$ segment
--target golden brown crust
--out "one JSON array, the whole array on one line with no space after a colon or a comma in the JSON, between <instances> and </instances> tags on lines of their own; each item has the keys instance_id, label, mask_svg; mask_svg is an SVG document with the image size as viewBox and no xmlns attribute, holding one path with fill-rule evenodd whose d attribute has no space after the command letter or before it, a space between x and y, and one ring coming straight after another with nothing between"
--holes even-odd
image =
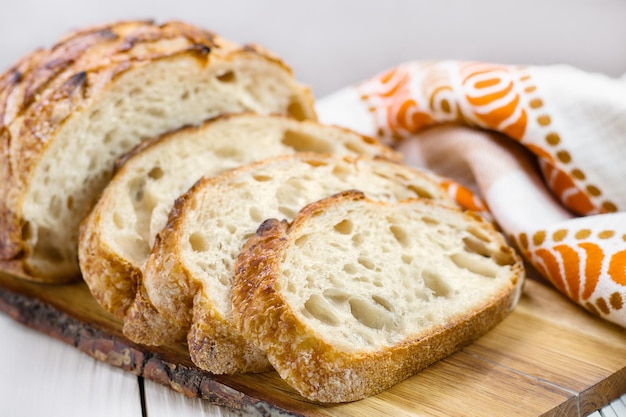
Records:
<instances>
[{"instance_id":1,"label":"golden brown crust","mask_svg":"<svg viewBox=\"0 0 626 417\"><path fill-rule=\"evenodd\" d=\"M272 368L264 352L248 342L240 335L234 335L230 322L225 320L213 306L206 302L207 297L198 297L194 303L193 322L187 340L191 359L196 365L205 370L215 374L254 373L270 371Z\"/></svg>"},{"instance_id":2,"label":"golden brown crust","mask_svg":"<svg viewBox=\"0 0 626 417\"><path fill-rule=\"evenodd\" d=\"M129 300L133 299L137 291L136 285L141 276L141 271L124 259L118 256L116 252L103 243L103 239L99 236L101 229L89 227L90 222L100 222L101 211L92 210L81 224L80 229L79 252L85 260L80 264L85 281L94 297L103 308L119 317L123 317L130 304ZM119 297L119 293L127 294L127 297ZM119 280L120 275L126 279Z\"/></svg>"},{"instance_id":3,"label":"golden brown crust","mask_svg":"<svg viewBox=\"0 0 626 417\"><path fill-rule=\"evenodd\" d=\"M251 237L242 249L235 267L236 277L233 292L234 319L242 334L266 352L269 359L281 376L302 395L311 400L325 403L354 401L378 393L411 376L433 363L447 356L481 336L505 317L516 300L518 282L513 282L494 296L491 302L425 334L420 335L419 339L406 341L390 348L369 353L348 353L337 350L316 335L315 330L309 329L294 313L276 285L282 255L289 242L290 236L302 220L325 210L338 199L364 199L360 192L350 191L308 205L292 224L271 219L263 223L255 236ZM523 270L518 256L503 243L515 260L514 274L521 280ZM484 222L486 228L492 227Z\"/></svg>"},{"instance_id":4,"label":"golden brown crust","mask_svg":"<svg viewBox=\"0 0 626 417\"><path fill-rule=\"evenodd\" d=\"M83 29L70 33L50 48L35 51L0 76L0 193L3 197L0 215L4 226L0 231L0 269L31 279L56 282L74 279L78 277L47 277L35 276L28 269L26 261L33 249L27 245L23 238L21 211L22 202L32 173L50 141L70 116L86 108L121 74L149 64L154 61L189 56L196 58L201 65L206 65L213 60L226 59L237 54L248 54L252 51L291 70L273 55L265 55L261 49L244 47L221 38L212 33L181 22L174 21L158 24L151 21L125 21ZM300 106L306 117L316 117L306 109L312 109L313 98L307 90L308 102Z\"/></svg>"},{"instance_id":5,"label":"golden brown crust","mask_svg":"<svg viewBox=\"0 0 626 417\"><path fill-rule=\"evenodd\" d=\"M170 321L168 320L155 309L148 297L143 286L139 285L134 301L127 311L123 323L123 333L132 340L138 343L149 345L161 345L167 343L173 343L185 341L186 329L171 325Z\"/></svg>"}]
</instances>

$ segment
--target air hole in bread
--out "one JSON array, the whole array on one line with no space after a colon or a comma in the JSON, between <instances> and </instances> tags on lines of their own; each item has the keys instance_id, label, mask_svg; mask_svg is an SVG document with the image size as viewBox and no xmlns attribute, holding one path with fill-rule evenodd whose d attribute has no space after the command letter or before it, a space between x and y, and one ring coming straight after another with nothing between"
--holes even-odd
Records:
<instances>
[{"instance_id":1,"label":"air hole in bread","mask_svg":"<svg viewBox=\"0 0 626 417\"><path fill-rule=\"evenodd\" d=\"M306 244L309 239L309 235L305 234L296 239L295 242L294 242L297 247L302 247Z\"/></svg>"},{"instance_id":2,"label":"air hole in bread","mask_svg":"<svg viewBox=\"0 0 626 417\"><path fill-rule=\"evenodd\" d=\"M133 190L132 195L134 201L137 202L141 202L142 199L143 201L143 183L142 186Z\"/></svg>"},{"instance_id":3,"label":"air hole in bread","mask_svg":"<svg viewBox=\"0 0 626 417\"><path fill-rule=\"evenodd\" d=\"M216 78L219 81L223 83L231 83L236 81L236 74L232 71L226 71L217 75Z\"/></svg>"},{"instance_id":4,"label":"air hole in bread","mask_svg":"<svg viewBox=\"0 0 626 417\"><path fill-rule=\"evenodd\" d=\"M422 222L428 225L432 226L439 225L440 223L437 219L427 216L422 216L421 219Z\"/></svg>"},{"instance_id":5,"label":"air hole in bread","mask_svg":"<svg viewBox=\"0 0 626 417\"><path fill-rule=\"evenodd\" d=\"M101 118L101 111L97 109L91 112L90 113L88 117L90 122L93 123L97 121Z\"/></svg>"},{"instance_id":6,"label":"air hole in bread","mask_svg":"<svg viewBox=\"0 0 626 417\"><path fill-rule=\"evenodd\" d=\"M356 274L358 270L356 266L353 264L344 264L343 271L347 273L348 274Z\"/></svg>"},{"instance_id":7,"label":"air hole in bread","mask_svg":"<svg viewBox=\"0 0 626 417\"><path fill-rule=\"evenodd\" d=\"M352 241L353 245L357 247L361 245L365 242L365 238L362 234L358 233L357 233L352 236Z\"/></svg>"},{"instance_id":8,"label":"air hole in bread","mask_svg":"<svg viewBox=\"0 0 626 417\"><path fill-rule=\"evenodd\" d=\"M451 255L450 258L459 268L465 269L471 272L491 278L496 278L498 270L494 262L481 256L472 253L464 252L458 252Z\"/></svg>"},{"instance_id":9,"label":"air hole in bread","mask_svg":"<svg viewBox=\"0 0 626 417\"><path fill-rule=\"evenodd\" d=\"M337 163L334 167L332 171L332 174L338 178L342 180L346 180L352 172L352 171L348 165L346 164L341 163Z\"/></svg>"},{"instance_id":10,"label":"air hole in bread","mask_svg":"<svg viewBox=\"0 0 626 417\"><path fill-rule=\"evenodd\" d=\"M118 212L114 212L112 218L114 226L119 230L123 230L125 227L124 215Z\"/></svg>"},{"instance_id":11,"label":"air hole in bread","mask_svg":"<svg viewBox=\"0 0 626 417\"><path fill-rule=\"evenodd\" d=\"M476 227L470 227L466 230L470 233L476 238L484 242L490 242L490 237L486 235L483 231Z\"/></svg>"},{"instance_id":12,"label":"air hole in bread","mask_svg":"<svg viewBox=\"0 0 626 417\"><path fill-rule=\"evenodd\" d=\"M61 212L62 207L61 209L62 204L59 197L60 196L54 195L50 200L48 209L51 216L57 218L60 216Z\"/></svg>"},{"instance_id":13,"label":"air hole in bread","mask_svg":"<svg viewBox=\"0 0 626 417\"><path fill-rule=\"evenodd\" d=\"M317 167L326 166L329 164L328 163L322 160L318 159L304 159L304 158L300 161L307 164L312 167Z\"/></svg>"},{"instance_id":14,"label":"air hole in bread","mask_svg":"<svg viewBox=\"0 0 626 417\"><path fill-rule=\"evenodd\" d=\"M262 223L264 219L262 212L259 207L255 206L251 206L249 210L249 214L251 219L252 220L256 223Z\"/></svg>"},{"instance_id":15,"label":"air hole in bread","mask_svg":"<svg viewBox=\"0 0 626 417\"><path fill-rule=\"evenodd\" d=\"M189 91L187 90L180 95L180 99L181 101L185 101L189 99L191 95Z\"/></svg>"},{"instance_id":16,"label":"air hole in bread","mask_svg":"<svg viewBox=\"0 0 626 417\"><path fill-rule=\"evenodd\" d=\"M409 237L406 231L403 227L396 225L391 225L389 228L395 239L402 247L406 247L409 245L410 241Z\"/></svg>"},{"instance_id":17,"label":"air hole in bread","mask_svg":"<svg viewBox=\"0 0 626 417\"><path fill-rule=\"evenodd\" d=\"M145 113L155 118L165 118L167 115L165 110L161 108L153 107L148 107L150 108L146 109Z\"/></svg>"},{"instance_id":18,"label":"air hole in bread","mask_svg":"<svg viewBox=\"0 0 626 417\"><path fill-rule=\"evenodd\" d=\"M164 172L161 168L157 166L158 167L154 167L149 171L148 176L149 177L152 179L157 180L163 177L164 173Z\"/></svg>"},{"instance_id":19,"label":"air hole in bread","mask_svg":"<svg viewBox=\"0 0 626 417\"><path fill-rule=\"evenodd\" d=\"M451 291L449 285L445 282L444 278L435 272L430 270L424 270L422 273L422 277L425 287L429 289L435 297L448 297Z\"/></svg>"},{"instance_id":20,"label":"air hole in bread","mask_svg":"<svg viewBox=\"0 0 626 417\"><path fill-rule=\"evenodd\" d=\"M341 234L351 234L353 229L353 222L347 219L338 223L334 225L334 230Z\"/></svg>"},{"instance_id":21,"label":"air hole in bread","mask_svg":"<svg viewBox=\"0 0 626 417\"><path fill-rule=\"evenodd\" d=\"M195 232L190 235L188 240L190 244L193 251L196 252L204 252L208 251L209 247L209 243L205 236L198 232Z\"/></svg>"},{"instance_id":22,"label":"air hole in bread","mask_svg":"<svg viewBox=\"0 0 626 417\"><path fill-rule=\"evenodd\" d=\"M235 158L239 156L240 156L240 150L235 147L224 146L219 148L215 149L215 154L220 157L225 158Z\"/></svg>"},{"instance_id":23,"label":"air hole in bread","mask_svg":"<svg viewBox=\"0 0 626 417\"><path fill-rule=\"evenodd\" d=\"M364 267L369 270L373 270L375 267L375 265L373 261L366 257L361 257L358 257L358 263L362 265Z\"/></svg>"},{"instance_id":24,"label":"air hole in bread","mask_svg":"<svg viewBox=\"0 0 626 417\"><path fill-rule=\"evenodd\" d=\"M283 215L288 218L294 218L296 214L296 210L293 209L284 205L282 205L278 207L279 212Z\"/></svg>"},{"instance_id":25,"label":"air hole in bread","mask_svg":"<svg viewBox=\"0 0 626 417\"><path fill-rule=\"evenodd\" d=\"M120 141L120 148L124 150L126 150L130 149L133 145L131 141L127 139L123 139L125 140Z\"/></svg>"},{"instance_id":26,"label":"air hole in bread","mask_svg":"<svg viewBox=\"0 0 626 417\"><path fill-rule=\"evenodd\" d=\"M107 131L104 135L103 139L102 140L103 144L110 144L113 140L113 138L115 135L114 131Z\"/></svg>"},{"instance_id":27,"label":"air hole in bread","mask_svg":"<svg viewBox=\"0 0 626 417\"><path fill-rule=\"evenodd\" d=\"M291 130L286 130L284 134L283 133L282 143L298 152L311 152L324 153L331 152L333 149L329 142L325 139L321 139L317 137L300 132L296 132Z\"/></svg>"},{"instance_id":28,"label":"air hole in bread","mask_svg":"<svg viewBox=\"0 0 626 417\"><path fill-rule=\"evenodd\" d=\"M134 97L142 94L143 92L142 88L136 87L132 89L131 89L129 93L128 94L130 97ZM148 80L146 80L146 85L150 85Z\"/></svg>"},{"instance_id":29,"label":"air hole in bread","mask_svg":"<svg viewBox=\"0 0 626 417\"><path fill-rule=\"evenodd\" d=\"M31 238L33 238L33 232L32 227L30 222L27 221L22 224L21 228L21 232L22 240L25 241L30 241Z\"/></svg>"},{"instance_id":30,"label":"air hole in bread","mask_svg":"<svg viewBox=\"0 0 626 417\"><path fill-rule=\"evenodd\" d=\"M412 184L411 184L407 186L409 187L408 188L415 193L418 197L428 199L432 199L434 198L432 194L427 190L425 190L425 189Z\"/></svg>"},{"instance_id":31,"label":"air hole in bread","mask_svg":"<svg viewBox=\"0 0 626 417\"><path fill-rule=\"evenodd\" d=\"M267 182L273 180L273 177L268 175L258 174L254 175L253 174L253 179L258 182Z\"/></svg>"},{"instance_id":32,"label":"air hole in bread","mask_svg":"<svg viewBox=\"0 0 626 417\"><path fill-rule=\"evenodd\" d=\"M344 145L346 149L357 154L366 154L366 148L363 143L359 142L346 142Z\"/></svg>"},{"instance_id":33,"label":"air hole in bread","mask_svg":"<svg viewBox=\"0 0 626 417\"><path fill-rule=\"evenodd\" d=\"M344 305L350 298L351 294L347 291L343 289L334 287L336 288L330 288L326 289L323 293L324 297L334 304L338 306Z\"/></svg>"},{"instance_id":34,"label":"air hole in bread","mask_svg":"<svg viewBox=\"0 0 626 417\"><path fill-rule=\"evenodd\" d=\"M295 119L301 121L307 119L307 112L304 111L302 103L298 101L293 101L293 98L292 100L288 106L287 111L288 114Z\"/></svg>"},{"instance_id":35,"label":"air hole in bread","mask_svg":"<svg viewBox=\"0 0 626 417\"><path fill-rule=\"evenodd\" d=\"M416 288L418 289L415 289L412 300L418 300L425 301L429 301L429 296L423 290ZM409 294L411 293L406 293Z\"/></svg>"},{"instance_id":36,"label":"air hole in bread","mask_svg":"<svg viewBox=\"0 0 626 417\"><path fill-rule=\"evenodd\" d=\"M498 251L493 254L493 259L499 266L513 265L515 264L515 260L510 250L506 248L502 248Z\"/></svg>"},{"instance_id":37,"label":"air hole in bread","mask_svg":"<svg viewBox=\"0 0 626 417\"><path fill-rule=\"evenodd\" d=\"M233 265L230 259L226 258L222 258L221 260L223 267L225 271L231 271L233 266ZM220 277L220 282L225 285L229 285L230 287L231 282L230 278L230 274L221 274L224 278Z\"/></svg>"},{"instance_id":38,"label":"air hole in bread","mask_svg":"<svg viewBox=\"0 0 626 417\"><path fill-rule=\"evenodd\" d=\"M402 262L408 265L410 265L412 262L414 258L413 256L406 254L402 254L401 257Z\"/></svg>"},{"instance_id":39,"label":"air hole in bread","mask_svg":"<svg viewBox=\"0 0 626 417\"><path fill-rule=\"evenodd\" d=\"M393 310L393 303L389 300L384 297L377 295L372 295L372 300L376 303L381 306L386 310L390 312L394 311Z\"/></svg>"},{"instance_id":40,"label":"air hole in bread","mask_svg":"<svg viewBox=\"0 0 626 417\"><path fill-rule=\"evenodd\" d=\"M336 326L340 324L340 320L338 319L337 315L332 312L333 308L326 298L318 294L312 294L304 304L305 314L308 312L311 316L324 323L331 326Z\"/></svg>"},{"instance_id":41,"label":"air hole in bread","mask_svg":"<svg viewBox=\"0 0 626 417\"><path fill-rule=\"evenodd\" d=\"M392 329L394 327L393 323L393 319L387 310L380 307L380 305L372 300L368 300L358 297L353 297L349 299L350 311L353 317L359 322L365 326L373 329L380 330L384 328Z\"/></svg>"},{"instance_id":42,"label":"air hole in bread","mask_svg":"<svg viewBox=\"0 0 626 417\"><path fill-rule=\"evenodd\" d=\"M89 159L88 170L91 171L95 170L95 169L99 164L99 163L97 155L92 155Z\"/></svg>"}]
</instances>

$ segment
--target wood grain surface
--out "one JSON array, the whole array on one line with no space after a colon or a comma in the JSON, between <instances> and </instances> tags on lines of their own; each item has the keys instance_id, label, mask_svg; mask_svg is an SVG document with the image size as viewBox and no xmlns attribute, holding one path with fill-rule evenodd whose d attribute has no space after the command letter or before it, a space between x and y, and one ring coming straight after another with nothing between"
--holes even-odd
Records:
<instances>
[{"instance_id":1,"label":"wood grain surface","mask_svg":"<svg viewBox=\"0 0 626 417\"><path fill-rule=\"evenodd\" d=\"M581 416L588 415L626 392L626 330L597 319L566 300L549 286L539 281L527 280L520 303L511 315L489 333L459 352L431 366L417 375L376 396L352 403L333 405L318 405L305 400L283 382L275 372L252 375L217 376L201 371L192 364L183 344L154 348L133 344L122 335L120 321L100 308L83 283L55 286L30 283L0 273L0 309L18 321L65 342L91 356L132 373L167 386L189 397L198 397L246 414L266 415L272 412L304 416L374 416L379 415L428 416L491 416L495 415L548 416Z\"/></svg>"}]
</instances>

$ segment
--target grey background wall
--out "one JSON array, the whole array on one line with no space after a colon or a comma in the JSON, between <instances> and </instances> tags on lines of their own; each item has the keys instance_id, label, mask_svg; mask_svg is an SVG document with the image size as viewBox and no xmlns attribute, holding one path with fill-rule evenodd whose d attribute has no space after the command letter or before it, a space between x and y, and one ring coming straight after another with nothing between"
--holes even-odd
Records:
<instances>
[{"instance_id":1,"label":"grey background wall","mask_svg":"<svg viewBox=\"0 0 626 417\"><path fill-rule=\"evenodd\" d=\"M279 54L294 70L298 78L312 86L315 94L319 97L407 60L422 59L472 59L506 63L537 64L567 63L591 71L603 72L616 77L626 72L626 0L444 0L317 0L313 1L279 0L110 0L104 1L64 0L0 0L0 67L2 71L29 50L39 46L49 46L65 32L78 27L117 19L150 18L160 21L167 19L181 19L199 25L240 42L256 42Z\"/></svg>"}]
</instances>

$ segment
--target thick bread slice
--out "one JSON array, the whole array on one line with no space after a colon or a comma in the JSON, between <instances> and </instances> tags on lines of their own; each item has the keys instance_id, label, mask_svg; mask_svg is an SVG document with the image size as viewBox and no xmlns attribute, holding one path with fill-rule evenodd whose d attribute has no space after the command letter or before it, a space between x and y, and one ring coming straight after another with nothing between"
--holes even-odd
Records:
<instances>
[{"instance_id":1,"label":"thick bread slice","mask_svg":"<svg viewBox=\"0 0 626 417\"><path fill-rule=\"evenodd\" d=\"M144 284L147 297L174 331L163 329L163 319L143 326L156 333L152 343L165 343L164 334L175 334L175 330L189 330L187 339L192 359L200 368L216 373L229 373L266 370L268 365L263 353L244 340L234 326L232 319L231 286L234 275L233 266L240 249L247 238L254 234L260 222L273 217L291 219L306 204L345 190L358 188L373 198L395 200L413 197L431 198L455 207L455 204L435 179L404 165L371 158L303 153L274 158L229 171L219 176L201 180L177 201L170 215L168 224L158 236L144 271ZM141 309L144 305L139 302L129 310Z\"/></svg>"},{"instance_id":2,"label":"thick bread slice","mask_svg":"<svg viewBox=\"0 0 626 417\"><path fill-rule=\"evenodd\" d=\"M270 362L284 380L306 398L321 402L346 402L360 399L383 391L474 340L503 319L518 301L523 277L522 261L491 225L474 216L424 200L410 200L394 203L369 200L359 193L348 192L308 205L291 224L273 219L264 222L242 251L237 261L233 297L234 318L244 337L266 352Z\"/></svg>"},{"instance_id":3,"label":"thick bread slice","mask_svg":"<svg viewBox=\"0 0 626 417\"><path fill-rule=\"evenodd\" d=\"M144 143L124 158L122 165L104 190L97 203L82 223L79 238L79 261L82 274L93 295L104 308L122 318L135 297L137 284L141 279L143 267L152 247L155 235L166 225L167 218L176 198L186 191L202 176L214 176L226 170L268 157L303 151L329 152L339 154L361 154L399 160L399 154L374 140L341 128L321 125L312 121L300 121L282 116L265 116L253 114L242 114L219 117L205 122L202 126L184 128ZM126 335L138 342L142 341L140 335L133 335L130 324Z\"/></svg>"},{"instance_id":4,"label":"thick bread slice","mask_svg":"<svg viewBox=\"0 0 626 417\"><path fill-rule=\"evenodd\" d=\"M241 46L198 28L177 21L159 25L146 20L111 24L72 33L51 48L35 51L0 77L0 220L0 268L31 279L50 282L67 281L79 277L77 254L78 223L111 176L114 160L144 140L187 124L195 124L221 113L247 111L288 114L300 119L315 119L312 97L309 90L296 82L289 68L274 56L256 46Z\"/></svg>"}]
</instances>

